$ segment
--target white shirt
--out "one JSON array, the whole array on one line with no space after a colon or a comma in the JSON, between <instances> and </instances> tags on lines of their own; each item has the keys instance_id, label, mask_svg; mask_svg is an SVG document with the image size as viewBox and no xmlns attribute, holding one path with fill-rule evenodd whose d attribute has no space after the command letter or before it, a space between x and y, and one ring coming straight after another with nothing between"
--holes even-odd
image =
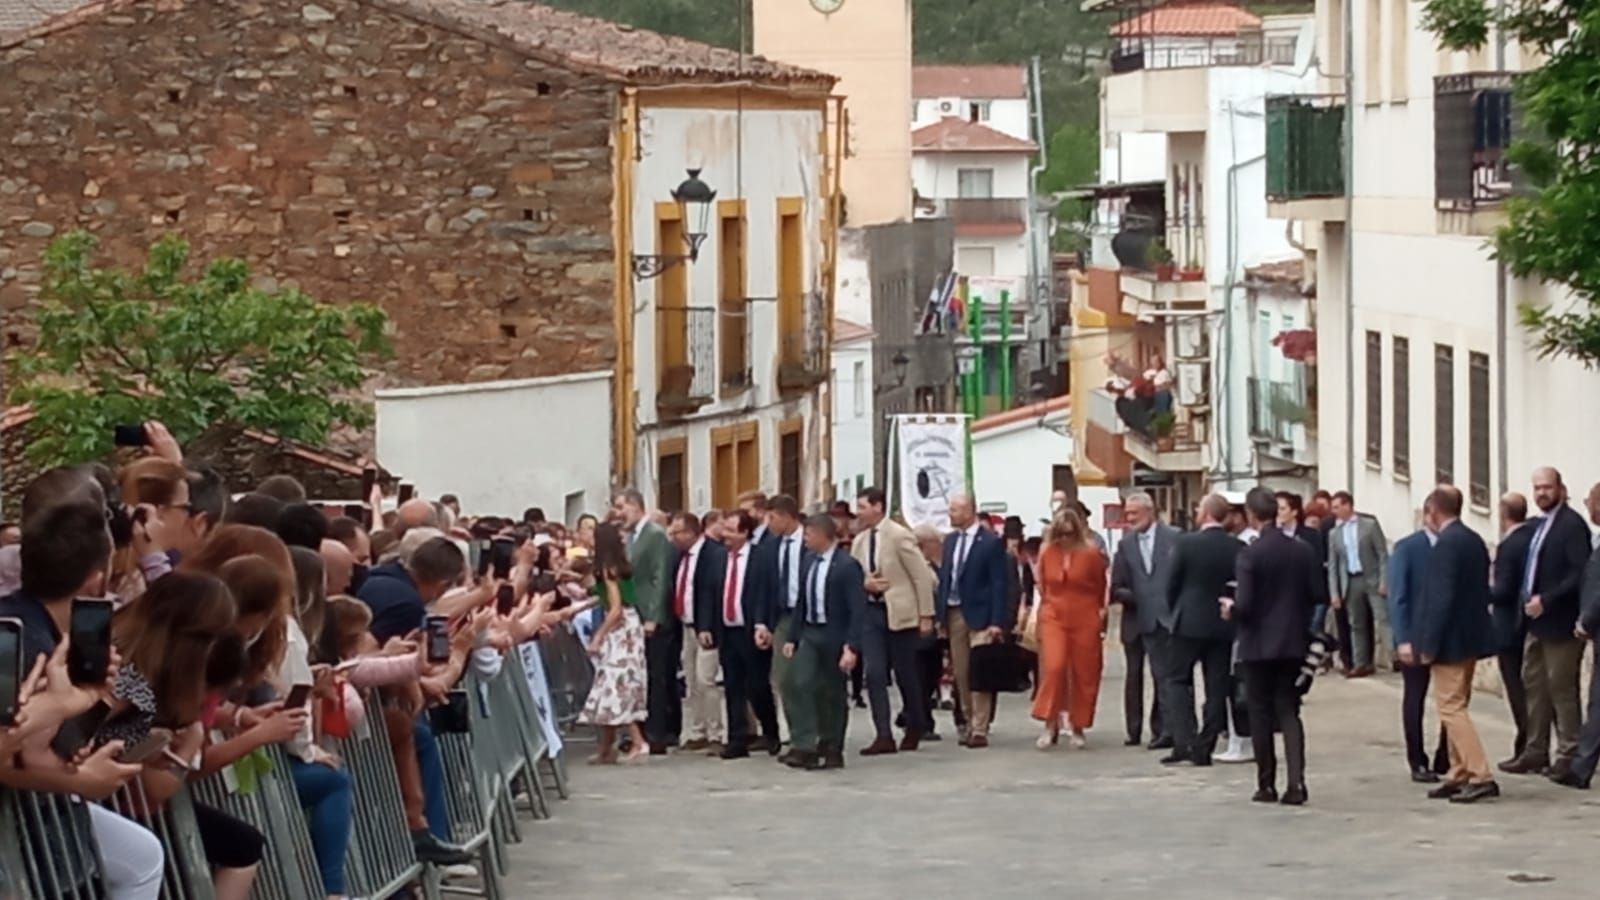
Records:
<instances>
[{"instance_id":1,"label":"white shirt","mask_svg":"<svg viewBox=\"0 0 1600 900\"><path fill-rule=\"evenodd\" d=\"M1352 575L1362 574L1359 547L1359 516L1354 516L1339 525L1343 533L1343 541L1346 560L1346 573Z\"/></svg>"},{"instance_id":2,"label":"white shirt","mask_svg":"<svg viewBox=\"0 0 1600 900\"><path fill-rule=\"evenodd\" d=\"M832 559L837 550L833 549L827 553L818 556L810 572L809 597L810 611L807 621L811 624L823 625L827 623L826 604L826 583Z\"/></svg>"},{"instance_id":3,"label":"white shirt","mask_svg":"<svg viewBox=\"0 0 1600 900\"><path fill-rule=\"evenodd\" d=\"M800 596L801 580L801 544L800 533L796 532L779 538L779 573L787 571L787 583L782 585L787 609L794 610Z\"/></svg>"},{"instance_id":4,"label":"white shirt","mask_svg":"<svg viewBox=\"0 0 1600 900\"><path fill-rule=\"evenodd\" d=\"M1153 570L1153 547L1155 532L1155 527L1153 524L1138 533L1138 546L1145 573L1150 574Z\"/></svg>"},{"instance_id":5,"label":"white shirt","mask_svg":"<svg viewBox=\"0 0 1600 900\"><path fill-rule=\"evenodd\" d=\"M717 602L722 605L724 625L728 627L741 627L745 625L742 603L743 589L748 569L751 546L748 542L729 558L723 588ZM729 580L734 577L736 571L738 580L732 587L734 616L730 619L727 614Z\"/></svg>"},{"instance_id":6,"label":"white shirt","mask_svg":"<svg viewBox=\"0 0 1600 900\"><path fill-rule=\"evenodd\" d=\"M687 625L694 625L694 588L699 559L705 540L702 535L688 550L680 562L679 569L674 575L674 581L672 587L672 601L675 605L680 578L684 586L684 611L680 621Z\"/></svg>"},{"instance_id":7,"label":"white shirt","mask_svg":"<svg viewBox=\"0 0 1600 900\"><path fill-rule=\"evenodd\" d=\"M1260 538L1260 531L1252 527L1247 527L1236 536L1243 544L1250 545Z\"/></svg>"}]
</instances>

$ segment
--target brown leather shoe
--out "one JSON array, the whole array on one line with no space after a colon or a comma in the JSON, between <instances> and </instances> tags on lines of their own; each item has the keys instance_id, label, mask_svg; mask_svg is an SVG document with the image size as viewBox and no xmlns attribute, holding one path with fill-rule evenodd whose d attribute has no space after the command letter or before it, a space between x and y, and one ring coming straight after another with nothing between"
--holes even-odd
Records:
<instances>
[{"instance_id":1,"label":"brown leather shoe","mask_svg":"<svg viewBox=\"0 0 1600 900\"><path fill-rule=\"evenodd\" d=\"M863 756L873 756L897 753L897 747L892 738L878 738L858 752Z\"/></svg>"},{"instance_id":2,"label":"brown leather shoe","mask_svg":"<svg viewBox=\"0 0 1600 900\"><path fill-rule=\"evenodd\" d=\"M921 740L921 733L916 731L906 731L898 749L903 752L914 752L919 748Z\"/></svg>"},{"instance_id":3,"label":"brown leather shoe","mask_svg":"<svg viewBox=\"0 0 1600 900\"><path fill-rule=\"evenodd\" d=\"M1368 666L1354 668L1345 673L1345 678L1350 679L1357 679L1372 676L1375 672L1375 668Z\"/></svg>"},{"instance_id":4,"label":"brown leather shoe","mask_svg":"<svg viewBox=\"0 0 1600 900\"><path fill-rule=\"evenodd\" d=\"M692 739L684 743L679 747L680 751L687 752L698 752L707 750L710 745L709 740L696 738L698 739Z\"/></svg>"},{"instance_id":5,"label":"brown leather shoe","mask_svg":"<svg viewBox=\"0 0 1600 900\"><path fill-rule=\"evenodd\" d=\"M1498 767L1501 771L1511 774L1533 774L1542 773L1549 765L1548 760L1525 756L1521 756L1515 759L1500 763Z\"/></svg>"},{"instance_id":6,"label":"brown leather shoe","mask_svg":"<svg viewBox=\"0 0 1600 900\"><path fill-rule=\"evenodd\" d=\"M966 746L971 749L979 749L989 747L989 742L986 735L973 734L969 739Z\"/></svg>"}]
</instances>

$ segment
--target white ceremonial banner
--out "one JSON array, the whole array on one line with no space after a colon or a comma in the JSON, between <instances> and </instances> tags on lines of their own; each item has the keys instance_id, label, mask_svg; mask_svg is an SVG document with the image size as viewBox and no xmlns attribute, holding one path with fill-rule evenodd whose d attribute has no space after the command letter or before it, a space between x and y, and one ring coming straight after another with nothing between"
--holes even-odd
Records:
<instances>
[{"instance_id":1,"label":"white ceremonial banner","mask_svg":"<svg viewBox=\"0 0 1600 900\"><path fill-rule=\"evenodd\" d=\"M553 703L542 658L537 641L530 641L519 645L518 650L521 656L527 687L537 713L538 723L547 745L545 751L547 757L553 759L559 755L563 748L562 738L554 720Z\"/></svg>"},{"instance_id":2,"label":"white ceremonial banner","mask_svg":"<svg viewBox=\"0 0 1600 900\"><path fill-rule=\"evenodd\" d=\"M897 479L895 479L898 508L909 527L929 525L943 531L950 530L949 501L951 496L968 492L968 421L966 416L901 415L894 417Z\"/></svg>"}]
</instances>

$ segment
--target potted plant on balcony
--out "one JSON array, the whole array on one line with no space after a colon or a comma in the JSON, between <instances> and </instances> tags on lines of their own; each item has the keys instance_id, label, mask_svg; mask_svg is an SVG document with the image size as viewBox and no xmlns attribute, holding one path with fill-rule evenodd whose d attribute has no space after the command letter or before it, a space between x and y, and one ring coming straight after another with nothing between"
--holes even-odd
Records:
<instances>
[{"instance_id":1,"label":"potted plant on balcony","mask_svg":"<svg viewBox=\"0 0 1600 900\"><path fill-rule=\"evenodd\" d=\"M1176 270L1173 254L1162 239L1154 239L1148 246L1146 253L1146 262L1148 266L1155 274L1158 280L1167 281L1173 280Z\"/></svg>"},{"instance_id":2,"label":"potted plant on balcony","mask_svg":"<svg viewBox=\"0 0 1600 900\"><path fill-rule=\"evenodd\" d=\"M1181 267L1177 274L1178 280L1188 282L1197 282L1204 280L1204 272L1202 267L1198 263L1190 262Z\"/></svg>"},{"instance_id":3,"label":"potted plant on balcony","mask_svg":"<svg viewBox=\"0 0 1600 900\"><path fill-rule=\"evenodd\" d=\"M1149 428L1158 452L1168 452L1174 449L1175 445L1173 434L1176 422L1175 414L1170 411L1154 414L1150 420Z\"/></svg>"}]
</instances>

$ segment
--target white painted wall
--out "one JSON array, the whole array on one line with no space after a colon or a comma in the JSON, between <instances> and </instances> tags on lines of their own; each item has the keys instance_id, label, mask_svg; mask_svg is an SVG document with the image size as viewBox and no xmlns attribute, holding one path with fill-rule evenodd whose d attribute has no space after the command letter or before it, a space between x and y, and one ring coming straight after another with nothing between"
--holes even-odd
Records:
<instances>
[{"instance_id":1,"label":"white painted wall","mask_svg":"<svg viewBox=\"0 0 1600 900\"><path fill-rule=\"evenodd\" d=\"M869 326L872 324L871 281L864 229L858 228L840 228L835 283L835 317Z\"/></svg>"},{"instance_id":2,"label":"white painted wall","mask_svg":"<svg viewBox=\"0 0 1600 900\"><path fill-rule=\"evenodd\" d=\"M935 123L944 117L969 118L969 104L987 99L989 103L989 119L980 119L980 124L1022 140L1032 139L1028 101L1020 98L1002 99L971 97L942 97L938 98L920 98L915 101L915 113L912 125L913 130Z\"/></svg>"},{"instance_id":3,"label":"white painted wall","mask_svg":"<svg viewBox=\"0 0 1600 900\"><path fill-rule=\"evenodd\" d=\"M984 430L974 430L972 440L974 488L978 502L984 509L996 509L995 504L1004 504L1004 514L1021 516L1030 533L1040 533L1040 521L1050 516L1051 481L1052 465L1071 465L1073 457L1073 442L1069 432L1069 416L1062 410L1053 412L1042 422L1037 418Z\"/></svg>"},{"instance_id":4,"label":"white painted wall","mask_svg":"<svg viewBox=\"0 0 1600 900\"><path fill-rule=\"evenodd\" d=\"M701 168L701 178L724 199L743 198L746 202L746 296L765 299L748 304L753 390L716 400L685 420L659 428L656 409L656 281L636 282L634 342L638 431L635 481L653 497L656 472L656 443L661 436L685 436L688 441L688 496L698 509L709 503L711 483L711 428L750 420L759 422L763 489L775 490L778 482L778 422L798 415L805 418L804 480L808 494L819 497L823 429L810 394L787 401L780 396L775 379L782 341L777 330L777 258L778 198L802 197L806 255L805 287L808 292L824 290L820 268L823 260L821 218L825 211L821 180L823 165L819 143L823 114L807 110L744 110L646 107L640 110L641 152L634 183L633 226L640 252L655 252L654 204L669 199L668 192L683 180L685 168ZM689 275L689 306L696 308L716 307L720 251L715 235L707 239ZM807 325L819 339L829 324L812 317ZM660 252L682 252L682 248L663 248Z\"/></svg>"},{"instance_id":5,"label":"white painted wall","mask_svg":"<svg viewBox=\"0 0 1600 900\"><path fill-rule=\"evenodd\" d=\"M853 500L858 488L872 484L876 454L873 414L873 360L872 339L866 338L835 345L832 356L833 390L833 479L838 499Z\"/></svg>"},{"instance_id":6,"label":"white painted wall","mask_svg":"<svg viewBox=\"0 0 1600 900\"><path fill-rule=\"evenodd\" d=\"M611 371L602 371L547 378L377 391L376 454L381 465L416 485L421 496L458 495L466 511L481 514L519 515L527 507L540 506L553 516L561 515L571 495L581 493L581 508L599 511L609 498L611 462Z\"/></svg>"},{"instance_id":7,"label":"white painted wall","mask_svg":"<svg viewBox=\"0 0 1600 900\"><path fill-rule=\"evenodd\" d=\"M993 171L992 183L993 187L992 196L998 198L1026 198L1029 194L1029 171L1031 156L1026 153L935 153L921 152L914 155L912 168L914 185L919 197L941 199L958 198L959 169L989 169Z\"/></svg>"}]
</instances>

